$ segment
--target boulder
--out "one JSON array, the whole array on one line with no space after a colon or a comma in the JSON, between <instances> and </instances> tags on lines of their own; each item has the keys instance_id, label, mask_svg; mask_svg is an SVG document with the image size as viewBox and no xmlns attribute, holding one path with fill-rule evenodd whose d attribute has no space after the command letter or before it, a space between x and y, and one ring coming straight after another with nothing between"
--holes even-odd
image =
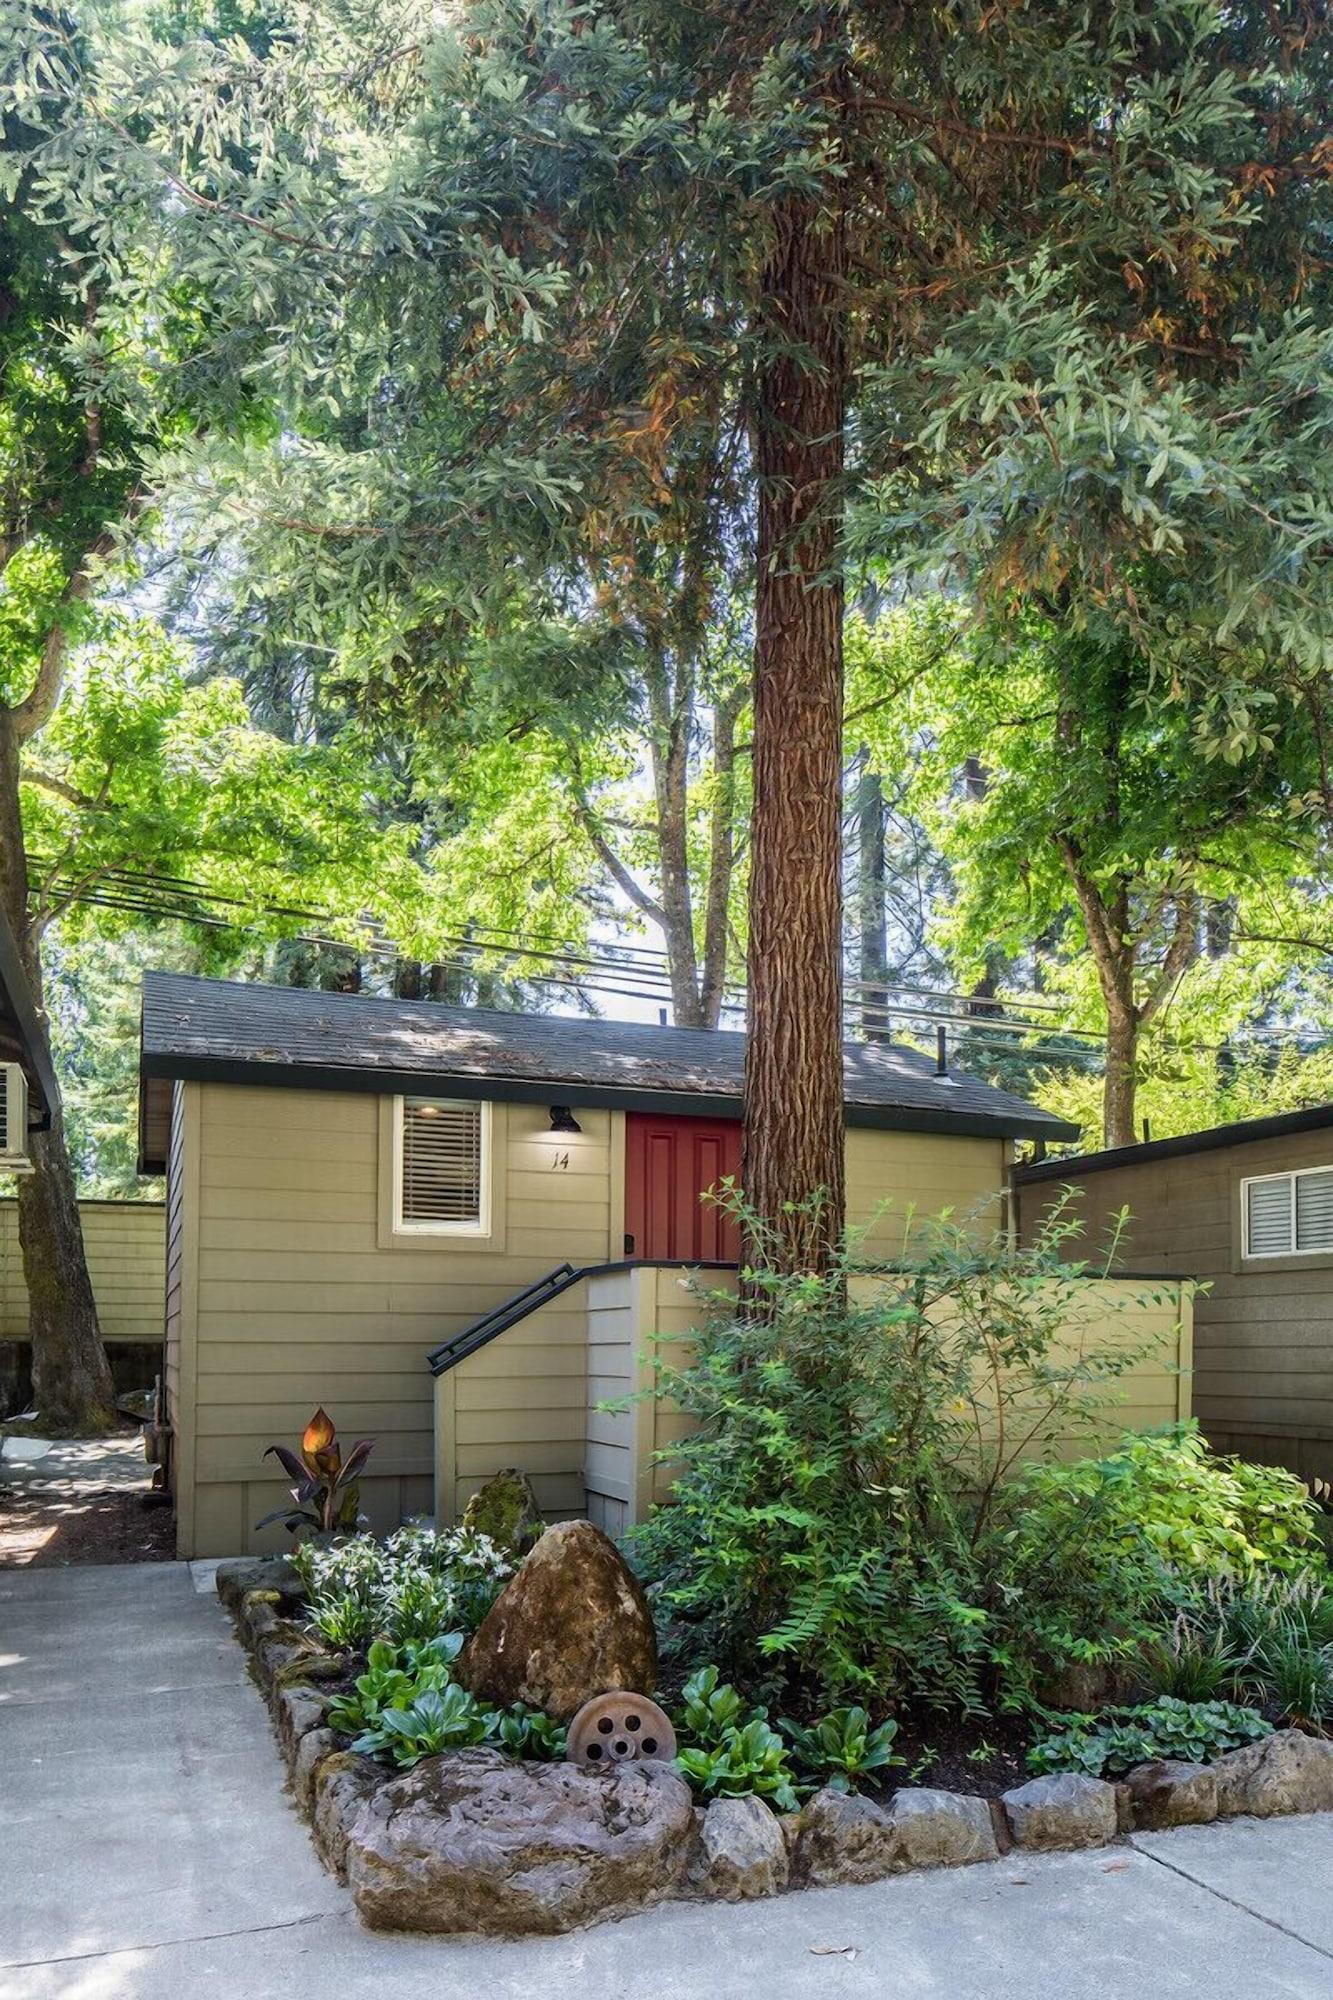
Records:
<instances>
[{"instance_id":1,"label":"boulder","mask_svg":"<svg viewBox=\"0 0 1333 2000\"><path fill-rule=\"evenodd\" d=\"M794 1860L797 1877L810 1886L873 1882L893 1872L901 1837L885 1810L870 1800L825 1787L809 1800L799 1816Z\"/></svg>"},{"instance_id":2,"label":"boulder","mask_svg":"<svg viewBox=\"0 0 1333 2000\"><path fill-rule=\"evenodd\" d=\"M899 1789L887 1808L887 1817L897 1837L894 1865L899 1868L948 1867L998 1859L999 1851L988 1803L982 1798L923 1788Z\"/></svg>"},{"instance_id":3,"label":"boulder","mask_svg":"<svg viewBox=\"0 0 1333 2000\"><path fill-rule=\"evenodd\" d=\"M336 1732L324 1727L309 1730L297 1743L291 1765L292 1791L298 1807L307 1818L313 1815L316 1783L322 1765L331 1757L339 1753L340 1740Z\"/></svg>"},{"instance_id":4,"label":"boulder","mask_svg":"<svg viewBox=\"0 0 1333 2000\"><path fill-rule=\"evenodd\" d=\"M656 1643L651 1615L642 1590L611 1541L587 1521L575 1521L548 1528L490 1610L460 1658L455 1677L480 1698L502 1707L521 1701L566 1722L591 1697L617 1688L650 1695L656 1680Z\"/></svg>"},{"instance_id":5,"label":"boulder","mask_svg":"<svg viewBox=\"0 0 1333 2000\"><path fill-rule=\"evenodd\" d=\"M249 1593L260 1591L272 1593L283 1610L295 1610L305 1602L305 1588L286 1555L221 1561L217 1566L214 1581L217 1595L227 1609L234 1614L240 1610L242 1601Z\"/></svg>"},{"instance_id":6,"label":"boulder","mask_svg":"<svg viewBox=\"0 0 1333 2000\"><path fill-rule=\"evenodd\" d=\"M449 1934L552 1935L653 1904L677 1890L688 1858L694 1819L689 1791L670 1767L632 1761L595 1774L568 1763L523 1763L482 1748L433 1757L385 1783L366 1800L351 1825L346 1844L347 1879L363 1921L376 1928Z\"/></svg>"},{"instance_id":7,"label":"boulder","mask_svg":"<svg viewBox=\"0 0 1333 2000\"><path fill-rule=\"evenodd\" d=\"M1116 1837L1118 1816L1115 1786L1077 1772L1041 1776L1003 1794L1002 1803L1015 1844L1023 1848L1052 1851L1079 1849L1103 1845Z\"/></svg>"},{"instance_id":8,"label":"boulder","mask_svg":"<svg viewBox=\"0 0 1333 2000\"><path fill-rule=\"evenodd\" d=\"M270 1699L270 1707L280 1744L289 1761L293 1760L302 1737L322 1726L328 1705L328 1697L313 1687L297 1684L274 1689Z\"/></svg>"},{"instance_id":9,"label":"boulder","mask_svg":"<svg viewBox=\"0 0 1333 2000\"><path fill-rule=\"evenodd\" d=\"M1218 1809L1218 1787L1214 1771L1208 1766L1176 1760L1153 1760L1132 1770L1127 1780L1133 1828L1140 1830L1158 1830L1190 1824L1205 1824L1216 1818Z\"/></svg>"},{"instance_id":10,"label":"boulder","mask_svg":"<svg viewBox=\"0 0 1333 2000\"><path fill-rule=\"evenodd\" d=\"M506 1468L493 1475L469 1499L462 1518L462 1528L485 1535L501 1550L517 1558L525 1557L544 1533L545 1523L534 1489L526 1474L515 1468Z\"/></svg>"},{"instance_id":11,"label":"boulder","mask_svg":"<svg viewBox=\"0 0 1333 2000\"><path fill-rule=\"evenodd\" d=\"M352 1751L340 1751L324 1759L314 1774L312 1822L316 1844L333 1874L345 1881L348 1836L353 1823L364 1804L389 1780L386 1771L369 1757Z\"/></svg>"},{"instance_id":12,"label":"boulder","mask_svg":"<svg viewBox=\"0 0 1333 2000\"><path fill-rule=\"evenodd\" d=\"M790 1868L783 1826L761 1797L715 1798L698 1817L698 1840L689 1867L689 1887L698 1894L730 1902L760 1898L781 1892L787 1886Z\"/></svg>"},{"instance_id":13,"label":"boulder","mask_svg":"<svg viewBox=\"0 0 1333 2000\"><path fill-rule=\"evenodd\" d=\"M1263 1817L1333 1809L1333 1743L1289 1728L1221 1756L1211 1766L1217 1787L1217 1812L1222 1816L1245 1814Z\"/></svg>"}]
</instances>

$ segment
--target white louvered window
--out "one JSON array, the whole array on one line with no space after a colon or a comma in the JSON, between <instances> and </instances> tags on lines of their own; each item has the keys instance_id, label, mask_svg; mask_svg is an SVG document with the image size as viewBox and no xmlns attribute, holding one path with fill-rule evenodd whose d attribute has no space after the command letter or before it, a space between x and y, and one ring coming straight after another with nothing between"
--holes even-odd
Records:
<instances>
[{"instance_id":1,"label":"white louvered window","mask_svg":"<svg viewBox=\"0 0 1333 2000\"><path fill-rule=\"evenodd\" d=\"M1242 1203L1244 1223L1244 1253L1247 1259L1320 1253L1333 1254L1333 1167L1306 1171L1259 1177L1242 1182Z\"/></svg>"},{"instance_id":2,"label":"white louvered window","mask_svg":"<svg viewBox=\"0 0 1333 2000\"><path fill-rule=\"evenodd\" d=\"M489 1152L489 1107L482 1103L415 1097L397 1099L395 1226L401 1231L432 1233L480 1233L487 1227Z\"/></svg>"}]
</instances>

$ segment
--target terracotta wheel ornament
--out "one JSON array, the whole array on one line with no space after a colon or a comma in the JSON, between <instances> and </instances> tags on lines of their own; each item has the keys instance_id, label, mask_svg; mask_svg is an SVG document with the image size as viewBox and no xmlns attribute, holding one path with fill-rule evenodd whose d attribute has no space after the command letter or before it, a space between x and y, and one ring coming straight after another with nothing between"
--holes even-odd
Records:
<instances>
[{"instance_id":1,"label":"terracotta wheel ornament","mask_svg":"<svg viewBox=\"0 0 1333 2000\"><path fill-rule=\"evenodd\" d=\"M676 1737L671 1722L660 1706L647 1697L618 1689L592 1698L579 1709L568 1729L566 1758L591 1770L626 1761L670 1761L676 1755Z\"/></svg>"}]
</instances>

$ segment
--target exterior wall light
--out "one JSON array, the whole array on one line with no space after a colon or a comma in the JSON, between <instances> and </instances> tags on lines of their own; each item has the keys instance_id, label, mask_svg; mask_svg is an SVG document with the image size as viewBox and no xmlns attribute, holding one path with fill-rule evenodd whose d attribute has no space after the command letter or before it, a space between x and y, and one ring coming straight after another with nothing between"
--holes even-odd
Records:
<instances>
[{"instance_id":1,"label":"exterior wall light","mask_svg":"<svg viewBox=\"0 0 1333 2000\"><path fill-rule=\"evenodd\" d=\"M564 1105L552 1105L550 1109L550 1127L553 1132L572 1134L579 1134L582 1129L569 1107Z\"/></svg>"}]
</instances>

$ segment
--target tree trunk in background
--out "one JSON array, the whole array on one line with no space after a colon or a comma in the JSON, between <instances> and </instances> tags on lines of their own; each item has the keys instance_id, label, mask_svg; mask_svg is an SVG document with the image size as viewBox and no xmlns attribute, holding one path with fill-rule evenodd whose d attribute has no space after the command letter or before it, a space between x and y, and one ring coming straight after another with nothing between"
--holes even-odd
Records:
<instances>
[{"instance_id":1,"label":"tree trunk in background","mask_svg":"<svg viewBox=\"0 0 1333 2000\"><path fill-rule=\"evenodd\" d=\"M845 1220L842 1012L841 800L844 589L841 568L839 499L844 460L843 240L836 217L820 225L820 204L791 197L775 211L773 244L764 276L763 331L776 348L759 384L755 445L759 487L749 951L749 1035L746 1061L742 1182L770 1240L746 1245L747 1255L786 1269L826 1270Z\"/></svg>"},{"instance_id":2,"label":"tree trunk in background","mask_svg":"<svg viewBox=\"0 0 1333 2000\"><path fill-rule=\"evenodd\" d=\"M862 767L857 781L855 806L858 838L857 855L857 900L858 974L863 987L883 986L887 976L887 911L886 878L887 868L883 788L879 775L866 766L862 752ZM889 1018L883 993L861 993L861 1022L868 1039L876 1040L888 1037Z\"/></svg>"},{"instance_id":3,"label":"tree trunk in background","mask_svg":"<svg viewBox=\"0 0 1333 2000\"><path fill-rule=\"evenodd\" d=\"M1138 1042L1138 1022L1133 1008L1126 1009L1113 1003L1108 1005L1103 1103L1103 1144L1111 1148L1133 1145L1137 1142L1136 1115Z\"/></svg>"},{"instance_id":4,"label":"tree trunk in background","mask_svg":"<svg viewBox=\"0 0 1333 2000\"><path fill-rule=\"evenodd\" d=\"M114 1390L86 1261L73 1172L65 1140L61 1105L52 1105L50 1130L30 1137L32 1171L18 1178L18 1223L28 1301L34 1396L44 1422L53 1430L67 1432L98 1431L115 1424ZM19 791L20 747L9 711L0 711L0 900L20 948L43 1035L46 1031L39 947L28 923L26 858Z\"/></svg>"}]
</instances>

